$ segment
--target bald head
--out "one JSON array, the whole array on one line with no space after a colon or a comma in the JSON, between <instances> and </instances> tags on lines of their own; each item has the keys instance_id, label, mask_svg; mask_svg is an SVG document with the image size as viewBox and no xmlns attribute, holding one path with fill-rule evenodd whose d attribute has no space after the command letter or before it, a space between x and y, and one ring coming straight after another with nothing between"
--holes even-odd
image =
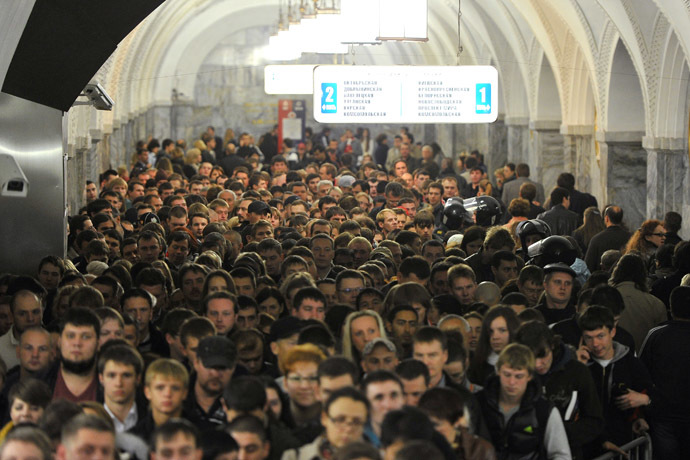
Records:
<instances>
[{"instance_id":1,"label":"bald head","mask_svg":"<svg viewBox=\"0 0 690 460\"><path fill-rule=\"evenodd\" d=\"M486 281L480 283L477 288L475 295L477 301L487 304L490 308L496 305L500 302L500 290L498 286L492 282Z\"/></svg>"},{"instance_id":2,"label":"bald head","mask_svg":"<svg viewBox=\"0 0 690 460\"><path fill-rule=\"evenodd\" d=\"M14 321L13 327L15 331L15 336L18 338L21 333L30 327L40 325L42 320L42 306L41 301L34 293L27 290L23 290L18 292L13 296L11 305Z\"/></svg>"}]
</instances>

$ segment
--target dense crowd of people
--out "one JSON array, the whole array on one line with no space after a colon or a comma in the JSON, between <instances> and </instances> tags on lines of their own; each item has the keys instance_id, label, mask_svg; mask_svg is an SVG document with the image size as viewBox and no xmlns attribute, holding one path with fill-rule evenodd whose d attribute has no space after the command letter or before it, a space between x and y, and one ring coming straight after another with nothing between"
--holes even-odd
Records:
<instances>
[{"instance_id":1,"label":"dense crowd of people","mask_svg":"<svg viewBox=\"0 0 690 460\"><path fill-rule=\"evenodd\" d=\"M277 128L255 141L249 134L217 136L211 126L191 145L170 139L139 141L129 169L107 170L84 188L84 206L69 219L68 254L46 254L33 276L6 273L0 277L0 460L25 459L392 460L588 459L620 449L638 436L651 435L655 459L688 459L690 361L680 351L690 349L690 243L680 239L681 215L669 211L663 221L649 219L636 229L626 228L623 209L613 203L602 207L592 195L576 189L573 175L564 171L551 191L530 179L530 166L510 163L489 172L479 151L447 157L437 143L420 144L405 127L397 135L371 137L368 129L346 130L339 138L327 127L316 134L308 127L305 142L278 141Z\"/></svg>"}]
</instances>

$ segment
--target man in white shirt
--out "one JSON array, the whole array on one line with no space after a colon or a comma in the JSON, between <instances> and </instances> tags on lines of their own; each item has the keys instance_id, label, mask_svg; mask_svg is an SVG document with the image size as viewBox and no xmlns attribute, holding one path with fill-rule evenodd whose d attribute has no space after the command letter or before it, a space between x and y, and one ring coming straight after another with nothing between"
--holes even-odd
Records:
<instances>
[{"instance_id":1,"label":"man in white shirt","mask_svg":"<svg viewBox=\"0 0 690 460\"><path fill-rule=\"evenodd\" d=\"M103 387L104 397L103 406L110 416L114 424L116 432L121 433L133 428L139 420L139 414L145 414L146 407L138 407L136 400L136 390L140 382L144 364L141 356L136 349L128 345L120 344L106 347L101 354L98 364L99 381Z\"/></svg>"}]
</instances>

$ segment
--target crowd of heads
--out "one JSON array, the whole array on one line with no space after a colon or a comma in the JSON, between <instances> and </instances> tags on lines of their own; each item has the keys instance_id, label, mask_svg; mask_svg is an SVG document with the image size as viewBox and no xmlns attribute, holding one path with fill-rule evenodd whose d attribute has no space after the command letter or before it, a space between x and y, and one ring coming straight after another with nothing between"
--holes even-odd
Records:
<instances>
[{"instance_id":1,"label":"crowd of heads","mask_svg":"<svg viewBox=\"0 0 690 460\"><path fill-rule=\"evenodd\" d=\"M210 128L191 144L169 140L138 143L131 169L108 170L85 187L85 205L69 222L68 255L46 255L33 275L7 274L0 278L0 342L6 410L0 460L15 458L59 459L112 458L124 451L132 457L261 460L313 458L372 459L454 458L463 442L504 453L506 446L497 444L488 408L495 386L501 404L517 404L553 373L566 348L583 364L613 359L626 304L616 287L629 284L646 295L670 274L680 277L664 298L672 319L690 320L689 244L680 240L681 216L670 211L663 220L647 220L619 244L601 251L596 239L610 227L626 230L620 206L582 206L573 175L562 173L547 202L537 202L540 184L530 181L529 165L510 163L490 174L479 151L457 156L454 163L435 143L420 145L406 128L389 140L385 133L372 140L367 130L347 131L338 139L328 127L296 144L269 131L255 144L252 135L228 131L223 140ZM489 196L497 206L487 221L480 204L475 213L462 200ZM578 224L565 234L550 220L565 209ZM459 225L450 225L448 205L463 204ZM523 182L510 202L503 202L513 180ZM139 408L136 427L126 421ZM564 333L575 328L576 344Z\"/></svg>"}]
</instances>

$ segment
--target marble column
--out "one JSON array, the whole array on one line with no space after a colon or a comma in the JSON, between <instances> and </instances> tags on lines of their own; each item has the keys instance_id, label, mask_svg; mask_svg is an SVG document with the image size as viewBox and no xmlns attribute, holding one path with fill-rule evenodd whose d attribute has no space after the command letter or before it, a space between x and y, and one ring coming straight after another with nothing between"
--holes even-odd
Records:
<instances>
[{"instance_id":1,"label":"marble column","mask_svg":"<svg viewBox=\"0 0 690 460\"><path fill-rule=\"evenodd\" d=\"M191 101L178 101L172 106L171 115L171 131L173 140L182 139L193 139L197 137L193 133L192 123L194 108Z\"/></svg>"},{"instance_id":2,"label":"marble column","mask_svg":"<svg viewBox=\"0 0 690 460\"><path fill-rule=\"evenodd\" d=\"M687 176L689 159L687 151L684 147L685 139L656 138L646 137L643 140L643 146L648 153L647 162L647 218L663 219L666 212L672 211L683 213L683 206L688 204L684 198L687 194L688 185Z\"/></svg>"},{"instance_id":3,"label":"marble column","mask_svg":"<svg viewBox=\"0 0 690 460\"><path fill-rule=\"evenodd\" d=\"M576 182L576 189L595 195L600 202L603 198L593 185L592 176L592 166L595 159L595 153L593 139L594 129L592 125L584 126L562 125L560 131L563 136L564 142L563 171L569 172L574 175Z\"/></svg>"},{"instance_id":4,"label":"marble column","mask_svg":"<svg viewBox=\"0 0 690 460\"><path fill-rule=\"evenodd\" d=\"M642 145L642 133L632 132L611 133L603 132L597 132L598 137L602 168L602 177L606 191L605 202L622 206L624 213L624 221L632 231L636 229L646 219L647 213L647 152Z\"/></svg>"},{"instance_id":5,"label":"marble column","mask_svg":"<svg viewBox=\"0 0 690 460\"><path fill-rule=\"evenodd\" d=\"M503 119L499 118L493 123L487 125L488 131L488 139L489 143L488 150L484 154L484 161L487 166L490 180L494 180L493 171L503 166L507 162L508 154L508 130Z\"/></svg>"},{"instance_id":6,"label":"marble column","mask_svg":"<svg viewBox=\"0 0 690 460\"><path fill-rule=\"evenodd\" d=\"M526 117L505 117L505 123L507 130L507 161L517 164L527 161L529 149L529 119Z\"/></svg>"},{"instance_id":7,"label":"marble column","mask_svg":"<svg viewBox=\"0 0 690 460\"><path fill-rule=\"evenodd\" d=\"M171 129L171 104L166 104L164 105L158 105L150 108L147 112L147 128L150 133L161 142L166 138L170 138L172 132Z\"/></svg>"},{"instance_id":8,"label":"marble column","mask_svg":"<svg viewBox=\"0 0 690 460\"><path fill-rule=\"evenodd\" d=\"M433 124L425 124L423 131L423 137L420 139L415 139L416 141L420 141L427 144L431 140L435 140L437 137L437 126Z\"/></svg>"},{"instance_id":9,"label":"marble column","mask_svg":"<svg viewBox=\"0 0 690 460\"><path fill-rule=\"evenodd\" d=\"M530 129L529 152L527 164L529 164L531 169L531 174L530 178L535 181L543 184L546 196L548 197L550 191L556 184L557 177L564 170L563 151L563 136L560 132L560 122L556 121L531 121L529 125Z\"/></svg>"}]
</instances>

